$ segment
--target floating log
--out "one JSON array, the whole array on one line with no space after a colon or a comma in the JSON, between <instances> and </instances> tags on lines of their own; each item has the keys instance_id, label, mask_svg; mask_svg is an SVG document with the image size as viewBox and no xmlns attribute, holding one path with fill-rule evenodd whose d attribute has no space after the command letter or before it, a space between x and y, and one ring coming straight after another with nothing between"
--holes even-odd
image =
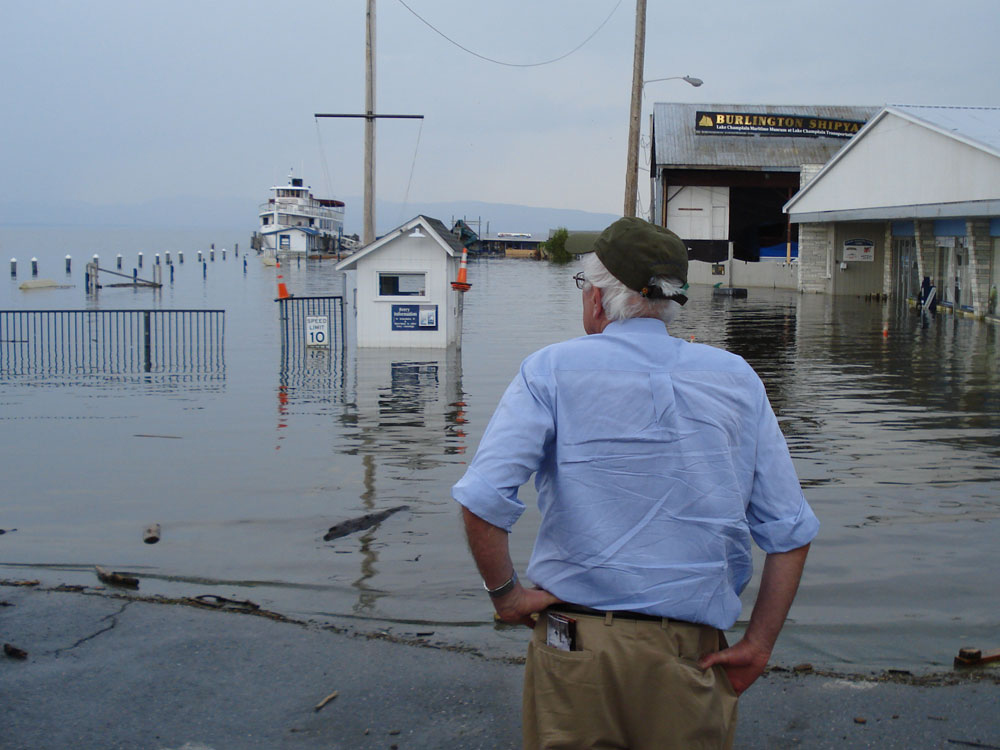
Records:
<instances>
[{"instance_id":1,"label":"floating log","mask_svg":"<svg viewBox=\"0 0 1000 750\"><path fill-rule=\"evenodd\" d=\"M95 566L95 570L98 577L101 581L110 585L128 588L139 589L139 579L119 572L109 571L99 566Z\"/></svg>"},{"instance_id":2,"label":"floating log","mask_svg":"<svg viewBox=\"0 0 1000 750\"><path fill-rule=\"evenodd\" d=\"M37 289L60 288L71 288L71 285L62 284L55 280L51 279L34 279L23 282L19 285L19 289L23 291Z\"/></svg>"},{"instance_id":3,"label":"floating log","mask_svg":"<svg viewBox=\"0 0 1000 750\"><path fill-rule=\"evenodd\" d=\"M395 513L408 509L409 505L402 505L387 510L368 514L339 523L329 528L328 532L323 537L324 541L329 541L346 536L355 532L367 529L380 523Z\"/></svg>"}]
</instances>

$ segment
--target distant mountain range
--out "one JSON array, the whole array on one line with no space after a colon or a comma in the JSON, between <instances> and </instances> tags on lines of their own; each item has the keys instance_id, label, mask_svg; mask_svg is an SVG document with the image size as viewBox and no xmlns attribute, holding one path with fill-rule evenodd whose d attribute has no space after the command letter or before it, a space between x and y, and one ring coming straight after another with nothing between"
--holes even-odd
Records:
<instances>
[{"instance_id":1,"label":"distant mountain range","mask_svg":"<svg viewBox=\"0 0 1000 750\"><path fill-rule=\"evenodd\" d=\"M227 198L213 199L178 197L127 205L95 205L80 201L0 202L0 225L160 227L223 227L243 230L248 234L257 229L257 207L262 200ZM479 228L481 234L501 232L524 232L547 237L548 230L562 227L579 230L602 229L616 219L619 215L573 210L470 201L401 204L379 200L376 204L377 233L382 234L420 214L435 218L450 226L454 220L463 219L475 230ZM361 234L363 220L360 197L346 197L345 230L347 234Z\"/></svg>"}]
</instances>

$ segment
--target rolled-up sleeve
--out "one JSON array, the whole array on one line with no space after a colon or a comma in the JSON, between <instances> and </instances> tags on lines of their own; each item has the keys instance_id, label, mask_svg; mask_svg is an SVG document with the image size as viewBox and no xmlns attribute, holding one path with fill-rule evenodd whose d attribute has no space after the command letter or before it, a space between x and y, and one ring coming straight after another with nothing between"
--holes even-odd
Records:
<instances>
[{"instance_id":1,"label":"rolled-up sleeve","mask_svg":"<svg viewBox=\"0 0 1000 750\"><path fill-rule=\"evenodd\" d=\"M754 540L766 553L777 553L789 551L810 543L818 533L819 522L804 496L786 442L761 384L761 400L759 413L753 485L747 510L749 529Z\"/></svg>"},{"instance_id":2,"label":"rolled-up sleeve","mask_svg":"<svg viewBox=\"0 0 1000 750\"><path fill-rule=\"evenodd\" d=\"M531 377L526 361L505 392L485 431L476 454L463 477L452 489L452 497L471 512L489 523L509 531L525 509L518 497L518 490L541 465L547 444L552 440L555 432L553 411L544 378Z\"/></svg>"}]
</instances>

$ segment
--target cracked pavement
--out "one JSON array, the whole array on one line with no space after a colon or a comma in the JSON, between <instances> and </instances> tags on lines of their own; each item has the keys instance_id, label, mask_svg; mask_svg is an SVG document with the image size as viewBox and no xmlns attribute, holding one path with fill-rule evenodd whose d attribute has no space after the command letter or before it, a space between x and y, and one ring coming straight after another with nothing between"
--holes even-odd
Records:
<instances>
[{"instance_id":1,"label":"cracked pavement","mask_svg":"<svg viewBox=\"0 0 1000 750\"><path fill-rule=\"evenodd\" d=\"M243 614L96 595L0 585L0 634L0 640L29 652L26 661L0 656L0 745L6 750L90 749L221 750L252 748L431 748L500 750L520 747L520 697L523 666L435 648L426 648ZM1000 748L1000 686L995 668L988 679L961 678L941 684L904 684L887 680L771 672L741 698L736 748ZM317 712L315 705L336 690L338 696Z\"/></svg>"}]
</instances>

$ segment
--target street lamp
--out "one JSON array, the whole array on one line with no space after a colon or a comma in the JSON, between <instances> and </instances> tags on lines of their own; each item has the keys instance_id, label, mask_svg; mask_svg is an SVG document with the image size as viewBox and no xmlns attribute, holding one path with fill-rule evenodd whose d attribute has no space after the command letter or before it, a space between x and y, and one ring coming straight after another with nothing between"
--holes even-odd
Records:
<instances>
[{"instance_id":1,"label":"street lamp","mask_svg":"<svg viewBox=\"0 0 1000 750\"><path fill-rule=\"evenodd\" d=\"M669 77L652 79L647 79L643 81L643 87L646 84L655 82L671 80L683 80L694 87L699 87L704 84L701 79L689 76L673 76Z\"/></svg>"},{"instance_id":2,"label":"street lamp","mask_svg":"<svg viewBox=\"0 0 1000 750\"><path fill-rule=\"evenodd\" d=\"M624 210L624 216L631 217L636 215L636 202L638 190L639 152L639 130L641 111L641 95L646 84L656 82L672 80L682 80L694 87L700 87L703 83L702 79L685 75L686 76L674 76L634 81L631 111L628 150L628 161L626 175L626 186Z\"/></svg>"}]
</instances>

